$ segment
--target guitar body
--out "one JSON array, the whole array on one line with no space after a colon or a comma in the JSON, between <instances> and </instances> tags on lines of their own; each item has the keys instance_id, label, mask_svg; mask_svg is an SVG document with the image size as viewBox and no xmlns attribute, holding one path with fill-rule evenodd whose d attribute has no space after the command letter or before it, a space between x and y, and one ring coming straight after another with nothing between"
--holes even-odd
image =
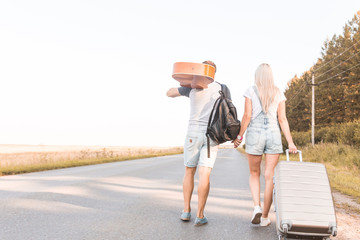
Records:
<instances>
[{"instance_id":1,"label":"guitar body","mask_svg":"<svg viewBox=\"0 0 360 240\"><path fill-rule=\"evenodd\" d=\"M173 68L173 72L172 76L175 80L179 81L180 85L184 87L203 89L208 87L208 85L214 81L215 72L215 68L211 65L199 63L181 62L175 62Z\"/></svg>"}]
</instances>

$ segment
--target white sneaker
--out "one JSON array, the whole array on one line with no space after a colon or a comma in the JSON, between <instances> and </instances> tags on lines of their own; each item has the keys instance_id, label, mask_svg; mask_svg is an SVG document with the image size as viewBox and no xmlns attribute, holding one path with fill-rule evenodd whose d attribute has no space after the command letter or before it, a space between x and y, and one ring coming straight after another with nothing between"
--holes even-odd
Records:
<instances>
[{"instance_id":1,"label":"white sneaker","mask_svg":"<svg viewBox=\"0 0 360 240\"><path fill-rule=\"evenodd\" d=\"M260 223L260 219L262 215L262 210L260 206L255 206L254 209L253 215L251 221L252 224L258 224Z\"/></svg>"},{"instance_id":2,"label":"white sneaker","mask_svg":"<svg viewBox=\"0 0 360 240\"><path fill-rule=\"evenodd\" d=\"M261 219L260 226L265 227L270 225L271 223L270 219L269 218L265 218L261 217Z\"/></svg>"}]
</instances>

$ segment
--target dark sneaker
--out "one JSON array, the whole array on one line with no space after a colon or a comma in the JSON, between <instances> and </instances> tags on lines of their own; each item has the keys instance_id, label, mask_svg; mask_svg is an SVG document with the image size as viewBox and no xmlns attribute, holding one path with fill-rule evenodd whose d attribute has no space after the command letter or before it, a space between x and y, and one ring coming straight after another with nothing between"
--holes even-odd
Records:
<instances>
[{"instance_id":1,"label":"dark sneaker","mask_svg":"<svg viewBox=\"0 0 360 240\"><path fill-rule=\"evenodd\" d=\"M208 221L206 217L204 216L205 217L201 218L196 217L194 224L196 226L201 226L208 223Z\"/></svg>"}]
</instances>

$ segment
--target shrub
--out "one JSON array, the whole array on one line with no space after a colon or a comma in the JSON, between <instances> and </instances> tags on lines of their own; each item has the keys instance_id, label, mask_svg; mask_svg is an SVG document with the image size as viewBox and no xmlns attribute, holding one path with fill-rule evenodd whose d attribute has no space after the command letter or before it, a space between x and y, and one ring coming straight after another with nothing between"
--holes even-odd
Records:
<instances>
[{"instance_id":1,"label":"shrub","mask_svg":"<svg viewBox=\"0 0 360 240\"><path fill-rule=\"evenodd\" d=\"M333 143L344 144L357 147L360 147L360 120L356 120L358 121L337 124L332 126L317 128L315 131L315 143ZM291 134L293 138L295 145L300 146L305 146L311 143L311 131L303 132L298 132L292 131ZM287 144L285 137L282 137L283 143L283 147L286 148Z\"/></svg>"}]
</instances>

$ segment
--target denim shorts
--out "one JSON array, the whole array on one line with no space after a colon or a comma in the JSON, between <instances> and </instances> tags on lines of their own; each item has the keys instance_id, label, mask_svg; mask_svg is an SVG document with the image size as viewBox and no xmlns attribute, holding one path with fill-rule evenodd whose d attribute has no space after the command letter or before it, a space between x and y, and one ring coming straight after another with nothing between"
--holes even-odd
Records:
<instances>
[{"instance_id":1,"label":"denim shorts","mask_svg":"<svg viewBox=\"0 0 360 240\"><path fill-rule=\"evenodd\" d=\"M204 131L189 131L186 137L184 147L184 165L188 167L192 167L203 166L213 168L216 158L218 150L218 144L210 139L210 158L208 158L207 147L207 138Z\"/></svg>"},{"instance_id":2,"label":"denim shorts","mask_svg":"<svg viewBox=\"0 0 360 240\"><path fill-rule=\"evenodd\" d=\"M246 153L254 155L262 155L263 153L268 154L278 154L283 153L282 141L281 136L280 128L277 120L275 120L262 113L260 113L255 119L251 121L247 129L246 137L245 141Z\"/></svg>"}]
</instances>

